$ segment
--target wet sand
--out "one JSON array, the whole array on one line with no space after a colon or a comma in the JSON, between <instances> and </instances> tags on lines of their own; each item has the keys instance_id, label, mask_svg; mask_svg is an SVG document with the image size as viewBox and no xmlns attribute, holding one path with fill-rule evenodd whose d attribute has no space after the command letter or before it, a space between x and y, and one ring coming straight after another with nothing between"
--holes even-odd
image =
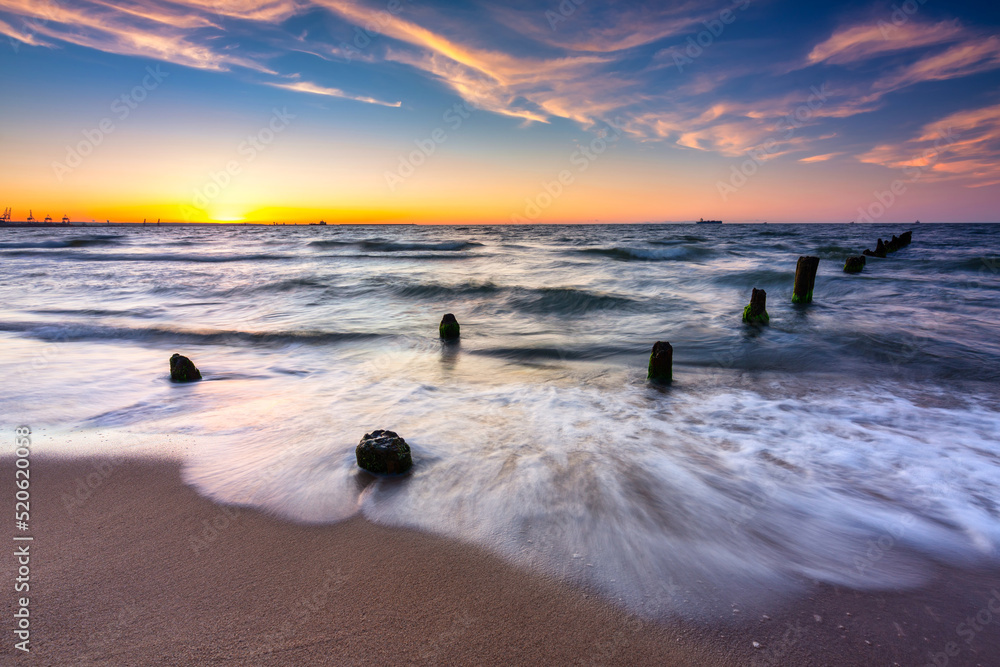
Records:
<instances>
[{"instance_id":1,"label":"wet sand","mask_svg":"<svg viewBox=\"0 0 1000 667\"><path fill-rule=\"evenodd\" d=\"M518 569L477 547L411 531L380 527L359 517L333 526L298 525L251 510L215 505L182 484L176 462L126 461L94 475L98 461L31 459L31 659L38 664L269 664L684 665L1000 665L1000 574L1000 570L939 569L933 583L917 591L865 593L815 584L807 594L776 604L767 614L734 612L730 618L645 621L570 585ZM15 557L2 558L4 634L0 655L16 655L10 620L15 608ZM0 461L0 493L14 505L13 460Z\"/></svg>"}]
</instances>

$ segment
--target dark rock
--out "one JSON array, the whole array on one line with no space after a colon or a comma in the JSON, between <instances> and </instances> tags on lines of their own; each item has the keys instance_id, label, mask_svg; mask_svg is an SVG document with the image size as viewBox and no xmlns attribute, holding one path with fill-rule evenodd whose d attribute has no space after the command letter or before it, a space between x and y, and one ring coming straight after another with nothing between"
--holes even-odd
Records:
<instances>
[{"instance_id":1,"label":"dark rock","mask_svg":"<svg viewBox=\"0 0 1000 667\"><path fill-rule=\"evenodd\" d=\"M766 292L762 289L753 288L752 294L750 302L745 308L743 312L743 322L754 325L765 325L769 323L769 316L766 310Z\"/></svg>"},{"instance_id":2,"label":"dark rock","mask_svg":"<svg viewBox=\"0 0 1000 667\"><path fill-rule=\"evenodd\" d=\"M393 431L383 430L377 430L364 436L356 449L356 457L359 467L370 472L380 474L399 474L404 473L410 469L412 465L410 448L403 438Z\"/></svg>"},{"instance_id":3,"label":"dark rock","mask_svg":"<svg viewBox=\"0 0 1000 667\"><path fill-rule=\"evenodd\" d=\"M169 361L170 365L171 380L175 382L189 382L201 380L202 376L200 372L190 359L175 352L171 357Z\"/></svg>"},{"instance_id":4,"label":"dark rock","mask_svg":"<svg viewBox=\"0 0 1000 667\"><path fill-rule=\"evenodd\" d=\"M444 315L439 326L439 333L441 338L445 340L457 340L460 336L460 326L453 314L449 313Z\"/></svg>"},{"instance_id":5,"label":"dark rock","mask_svg":"<svg viewBox=\"0 0 1000 667\"><path fill-rule=\"evenodd\" d=\"M647 379L653 382L662 383L668 383L672 382L672 347L669 342L656 342L652 349L649 362Z\"/></svg>"},{"instance_id":6,"label":"dark rock","mask_svg":"<svg viewBox=\"0 0 1000 667\"><path fill-rule=\"evenodd\" d=\"M848 257L843 268L844 272L854 274L862 272L866 264L866 259L864 255Z\"/></svg>"}]
</instances>

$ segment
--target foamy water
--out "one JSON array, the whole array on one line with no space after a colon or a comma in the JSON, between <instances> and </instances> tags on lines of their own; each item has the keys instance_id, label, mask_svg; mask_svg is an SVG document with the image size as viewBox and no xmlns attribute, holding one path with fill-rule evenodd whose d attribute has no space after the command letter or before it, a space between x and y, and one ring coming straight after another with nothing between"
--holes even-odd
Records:
<instances>
[{"instance_id":1,"label":"foamy water","mask_svg":"<svg viewBox=\"0 0 1000 667\"><path fill-rule=\"evenodd\" d=\"M425 530L482 545L521 565L555 574L651 615L694 614L796 590L812 579L870 590L920 585L935 562L969 564L993 561L1000 543L999 340L1000 237L992 226L915 226L912 246L852 277L841 273L842 260L903 227L727 226L718 227L274 228L0 231L2 372L17 383L0 401L4 429L23 422L47 431L46 448L57 455L114 451L181 458L187 483L211 499L254 506L297 521L331 523L360 513L373 522ZM402 479L375 479L357 470L353 450L361 436L377 427L397 430L413 448L414 469ZM801 309L788 303L796 258L801 252L822 257L813 306ZM675 384L666 390L644 382L649 347L658 339L675 347ZM753 286L766 288L772 325L760 331L744 328L739 317ZM206 381L181 387L166 381L167 359L173 351L188 354L202 369ZM460 347L443 346L435 337L442 313L454 312L464 328Z\"/></svg>"}]
</instances>

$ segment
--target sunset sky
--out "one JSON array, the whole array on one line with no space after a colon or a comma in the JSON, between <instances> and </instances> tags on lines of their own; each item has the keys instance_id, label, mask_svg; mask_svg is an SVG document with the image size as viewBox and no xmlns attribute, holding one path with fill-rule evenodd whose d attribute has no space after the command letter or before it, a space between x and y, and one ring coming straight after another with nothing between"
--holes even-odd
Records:
<instances>
[{"instance_id":1,"label":"sunset sky","mask_svg":"<svg viewBox=\"0 0 1000 667\"><path fill-rule=\"evenodd\" d=\"M450 4L430 1L248 0L0 0L0 208L13 207L15 220L28 216L101 220L407 222L655 222L718 218L727 221L880 221L1000 221L1000 10L994 4L932 1L811 3L764 0L631 3L593 0Z\"/></svg>"}]
</instances>

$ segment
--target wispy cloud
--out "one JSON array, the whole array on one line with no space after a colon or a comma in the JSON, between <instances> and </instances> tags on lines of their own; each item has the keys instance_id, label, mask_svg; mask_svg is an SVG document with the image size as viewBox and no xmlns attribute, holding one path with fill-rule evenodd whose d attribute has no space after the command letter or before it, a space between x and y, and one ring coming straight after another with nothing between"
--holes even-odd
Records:
<instances>
[{"instance_id":1,"label":"wispy cloud","mask_svg":"<svg viewBox=\"0 0 1000 667\"><path fill-rule=\"evenodd\" d=\"M808 163L812 163L828 161L843 154L843 153L836 152L832 153L811 156L809 157L800 158L798 162Z\"/></svg>"},{"instance_id":2,"label":"wispy cloud","mask_svg":"<svg viewBox=\"0 0 1000 667\"><path fill-rule=\"evenodd\" d=\"M336 88L323 87L309 82L300 81L292 83L268 83L268 85L278 88L299 92L345 99L372 104L390 107L401 107L401 101L391 102L387 102L369 97L353 95Z\"/></svg>"},{"instance_id":3,"label":"wispy cloud","mask_svg":"<svg viewBox=\"0 0 1000 667\"><path fill-rule=\"evenodd\" d=\"M952 47L941 53L925 57L875 82L873 89L880 91L892 91L921 82L959 78L1000 67L1000 40L995 36L985 38L973 38Z\"/></svg>"},{"instance_id":4,"label":"wispy cloud","mask_svg":"<svg viewBox=\"0 0 1000 667\"><path fill-rule=\"evenodd\" d=\"M43 0L0 0L0 11L19 16L24 23L25 31L33 44L39 34L50 39L49 46L59 41L122 55L152 58L189 67L223 71L235 66L271 73L270 69L253 59L216 50L199 30L215 24L204 17L193 17L176 8L172 13L138 5L119 6L103 1L81 4L73 7Z\"/></svg>"},{"instance_id":5,"label":"wispy cloud","mask_svg":"<svg viewBox=\"0 0 1000 667\"><path fill-rule=\"evenodd\" d=\"M940 180L962 179L971 187L990 185L1000 181L1000 163L996 158L1000 150L1000 105L986 107L954 113L924 126L919 134L900 144L883 144L858 157L860 161L896 169L914 167L928 170L930 177Z\"/></svg>"},{"instance_id":6,"label":"wispy cloud","mask_svg":"<svg viewBox=\"0 0 1000 667\"><path fill-rule=\"evenodd\" d=\"M571 12L566 12L566 6L554 2L550 8L538 3L532 3L528 9L508 6L491 8L490 14L493 19L519 33L551 46L578 52L609 53L638 47L685 34L697 26L702 29L701 22L712 18L719 13L712 5L717 3L689 0L665 4L645 5L641 4L617 6L612 18L601 3L591 2L573 3Z\"/></svg>"},{"instance_id":7,"label":"wispy cloud","mask_svg":"<svg viewBox=\"0 0 1000 667\"><path fill-rule=\"evenodd\" d=\"M29 26L25 26L25 29L18 29L0 19L0 34L17 41L32 46L52 46L46 42L38 39L34 30Z\"/></svg>"},{"instance_id":8,"label":"wispy cloud","mask_svg":"<svg viewBox=\"0 0 1000 667\"><path fill-rule=\"evenodd\" d=\"M963 36L964 30L954 21L929 24L921 24L914 21L899 26L870 22L840 29L823 42L815 46L806 58L806 64L815 64L823 62L834 64L849 64L891 53L955 41Z\"/></svg>"}]
</instances>

